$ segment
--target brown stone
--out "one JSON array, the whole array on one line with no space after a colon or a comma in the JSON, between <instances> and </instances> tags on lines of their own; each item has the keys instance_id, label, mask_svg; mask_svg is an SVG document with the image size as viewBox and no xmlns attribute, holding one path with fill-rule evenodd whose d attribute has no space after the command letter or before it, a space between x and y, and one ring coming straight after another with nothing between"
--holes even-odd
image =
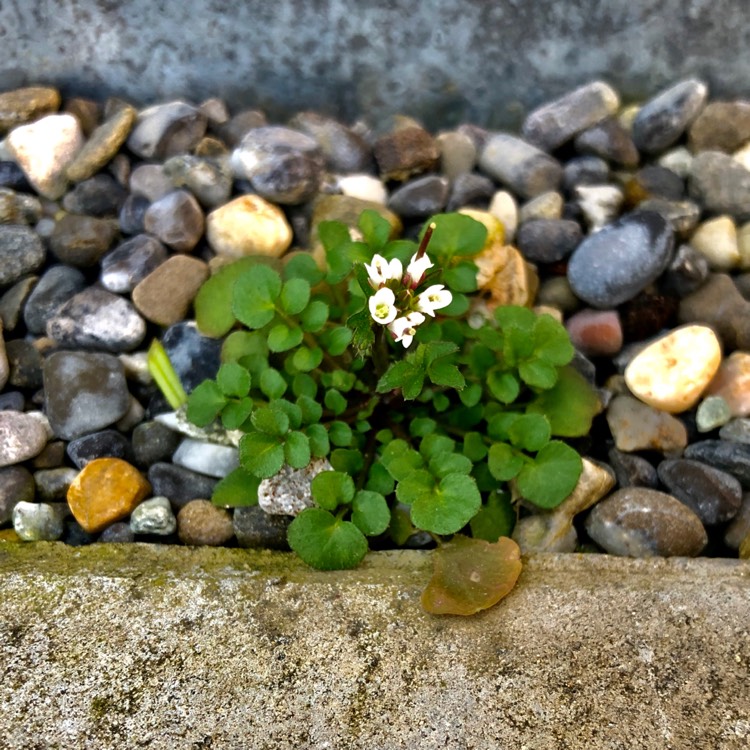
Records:
<instances>
[{"instance_id":1,"label":"brown stone","mask_svg":"<svg viewBox=\"0 0 750 750\"><path fill-rule=\"evenodd\" d=\"M473 259L478 268L477 281L480 292L490 312L500 305L518 305L530 307L534 302L539 283L538 276L535 267L527 262L516 248L510 245L495 243L486 248Z\"/></svg>"},{"instance_id":2,"label":"brown stone","mask_svg":"<svg viewBox=\"0 0 750 750\"><path fill-rule=\"evenodd\" d=\"M436 142L432 135L422 128L417 126L412 126L398 129L378 139L375 143L373 149L382 179L403 181L414 175L433 169L437 166L440 156L440 151Z\"/></svg>"},{"instance_id":3,"label":"brown stone","mask_svg":"<svg viewBox=\"0 0 750 750\"><path fill-rule=\"evenodd\" d=\"M725 400L733 417L745 417L750 416L750 353L744 352L734 352L722 362L714 378L706 391L707 395L719 396Z\"/></svg>"},{"instance_id":4,"label":"brown stone","mask_svg":"<svg viewBox=\"0 0 750 750\"><path fill-rule=\"evenodd\" d=\"M227 511L213 505L210 501L202 499L196 499L187 503L179 512L177 518L179 539L186 545L201 546L219 546L228 541L234 535L234 530L231 516Z\"/></svg>"},{"instance_id":5,"label":"brown stone","mask_svg":"<svg viewBox=\"0 0 750 750\"><path fill-rule=\"evenodd\" d=\"M73 515L80 525L89 533L97 533L112 523L126 518L139 503L151 494L151 486L139 471L128 462L115 458L100 458L92 461L83 468L71 485L67 494L67 501Z\"/></svg>"},{"instance_id":6,"label":"brown stone","mask_svg":"<svg viewBox=\"0 0 750 750\"><path fill-rule=\"evenodd\" d=\"M58 111L61 101L60 94L56 89L49 87L26 87L0 94L0 134L3 134L15 126L29 122L41 115Z\"/></svg>"}]
</instances>

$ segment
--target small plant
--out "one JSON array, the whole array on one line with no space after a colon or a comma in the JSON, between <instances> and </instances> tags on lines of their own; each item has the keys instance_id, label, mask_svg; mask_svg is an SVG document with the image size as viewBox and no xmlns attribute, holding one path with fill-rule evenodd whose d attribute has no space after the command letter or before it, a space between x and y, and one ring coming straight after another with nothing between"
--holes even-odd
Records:
<instances>
[{"instance_id":1,"label":"small plant","mask_svg":"<svg viewBox=\"0 0 750 750\"><path fill-rule=\"evenodd\" d=\"M401 547L417 532L427 532L437 544L435 572L421 600L429 612L469 614L492 605L511 589L521 569L518 547L510 539L520 500L545 509L554 508L574 489L582 468L580 455L560 438L586 435L599 405L591 388L570 364L574 352L564 328L552 317L519 307L500 307L486 320L470 314L470 295L476 291L477 268L472 258L484 248L487 232L484 225L463 214L439 214L426 224L418 243L391 237L391 225L375 211L364 211L353 234L340 222L323 222L318 229L328 267L321 269L309 253L294 253L276 268L262 259L244 259L221 269L203 286L196 300L196 323L206 335L225 337L217 379L202 382L187 398L187 418L204 427L219 419L226 429L243 431L239 446L241 466L218 485L213 502L226 506L256 503L261 483L283 470L305 470L314 461L319 470L311 480L309 505L289 524L288 542L304 561L319 570L356 567L368 551L370 539L387 539Z\"/></svg>"}]
</instances>

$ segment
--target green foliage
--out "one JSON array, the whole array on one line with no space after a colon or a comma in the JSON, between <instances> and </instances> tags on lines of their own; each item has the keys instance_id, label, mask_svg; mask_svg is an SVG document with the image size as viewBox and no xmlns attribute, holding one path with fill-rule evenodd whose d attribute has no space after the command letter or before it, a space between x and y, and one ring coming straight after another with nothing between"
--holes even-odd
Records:
<instances>
[{"instance_id":1,"label":"green foliage","mask_svg":"<svg viewBox=\"0 0 750 750\"><path fill-rule=\"evenodd\" d=\"M553 318L522 307L499 307L483 327L470 327L465 319L476 284L474 257L485 245L487 229L467 215L441 214L428 221L420 238L432 263L421 280L391 276L425 251L417 243L393 238L393 227L377 211L364 211L353 231L338 222L322 222L317 228L327 267L319 268L312 255L298 251L274 265L259 259L245 259L221 269L206 283L196 299L197 324L206 335L223 336L222 365L214 379L202 382L187 398L187 417L201 428L216 424L243 433L239 443L240 468L218 484L213 502L227 508L256 503L260 483L287 468L302 469L322 460L311 483L312 506L299 514L289 526L288 543L308 564L320 569L353 567L366 555L369 538L390 539L402 545L416 532L429 532L440 546L434 577L422 600L429 612L470 612L489 606L511 587L521 563L508 539L518 515L531 505L553 509L573 490L582 470L580 455L559 439L586 435L601 406L594 391L570 364L574 352L564 327ZM399 315L413 315L416 328L400 341L395 328L374 321L368 299L385 284L390 290ZM450 304L424 311L419 294L433 284L451 292ZM504 570L498 578L491 570L495 563ZM523 510L513 502L524 499Z\"/></svg>"}]
</instances>

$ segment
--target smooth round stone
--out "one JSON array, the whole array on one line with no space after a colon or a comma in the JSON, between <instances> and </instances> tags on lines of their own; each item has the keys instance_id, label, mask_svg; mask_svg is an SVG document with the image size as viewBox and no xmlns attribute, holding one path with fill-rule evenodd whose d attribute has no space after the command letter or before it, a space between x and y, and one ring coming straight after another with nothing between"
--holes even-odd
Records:
<instances>
[{"instance_id":1,"label":"smooth round stone","mask_svg":"<svg viewBox=\"0 0 750 750\"><path fill-rule=\"evenodd\" d=\"M177 529L177 521L173 513L169 499L162 496L156 496L140 503L132 512L130 518L130 528L133 534L150 534L164 536L174 533Z\"/></svg>"},{"instance_id":2,"label":"smooth round stone","mask_svg":"<svg viewBox=\"0 0 750 750\"><path fill-rule=\"evenodd\" d=\"M630 205L637 205L648 199L660 199L672 201L682 200L685 196L685 184L683 179L670 170L657 164L649 164L636 172L625 184L625 195Z\"/></svg>"},{"instance_id":3,"label":"smooth round stone","mask_svg":"<svg viewBox=\"0 0 750 750\"><path fill-rule=\"evenodd\" d=\"M220 365L221 340L201 335L194 321L178 323L169 327L162 338L162 343L174 368L178 375L185 389L189 393L204 380L215 378Z\"/></svg>"},{"instance_id":4,"label":"smooth round stone","mask_svg":"<svg viewBox=\"0 0 750 750\"><path fill-rule=\"evenodd\" d=\"M66 467L60 467L56 468L39 470L34 472L33 479L37 494L40 500L46 502L65 502L69 488L78 475L78 470Z\"/></svg>"},{"instance_id":5,"label":"smooth round stone","mask_svg":"<svg viewBox=\"0 0 750 750\"><path fill-rule=\"evenodd\" d=\"M483 208L487 207L496 191L494 183L487 177L474 173L466 173L455 178L452 183L448 200L445 208L446 212L452 212L468 206L477 206Z\"/></svg>"},{"instance_id":6,"label":"smooth round stone","mask_svg":"<svg viewBox=\"0 0 750 750\"><path fill-rule=\"evenodd\" d=\"M564 313L572 313L579 308L580 302L573 293L565 276L547 278L540 286L536 298L536 304L554 308Z\"/></svg>"},{"instance_id":7,"label":"smooth round stone","mask_svg":"<svg viewBox=\"0 0 750 750\"><path fill-rule=\"evenodd\" d=\"M0 135L17 126L37 119L41 116L58 110L61 103L60 94L56 88L39 86L31 86L0 93Z\"/></svg>"},{"instance_id":8,"label":"smooth round stone","mask_svg":"<svg viewBox=\"0 0 750 750\"><path fill-rule=\"evenodd\" d=\"M480 153L479 167L522 198L528 199L550 190L557 190L562 177L562 168L559 162L541 150L521 139L508 134L500 133L491 136Z\"/></svg>"},{"instance_id":9,"label":"smooth round stone","mask_svg":"<svg viewBox=\"0 0 750 750\"><path fill-rule=\"evenodd\" d=\"M67 186L66 169L85 142L79 121L71 114L54 114L45 116L35 122L14 128L5 140L7 148L38 194L51 200L58 200L64 193Z\"/></svg>"},{"instance_id":10,"label":"smooth round stone","mask_svg":"<svg viewBox=\"0 0 750 750\"><path fill-rule=\"evenodd\" d=\"M512 194L507 191L498 191L493 195L488 208L488 212L500 221L504 229L504 241L510 244L514 240L519 221L519 211L517 203Z\"/></svg>"},{"instance_id":11,"label":"smooth round stone","mask_svg":"<svg viewBox=\"0 0 750 750\"><path fill-rule=\"evenodd\" d=\"M423 218L441 212L447 203L450 186L448 178L435 175L428 175L408 181L392 193L388 203L388 208L402 217L407 218Z\"/></svg>"},{"instance_id":12,"label":"smooth round stone","mask_svg":"<svg viewBox=\"0 0 750 750\"><path fill-rule=\"evenodd\" d=\"M725 530L724 541L727 546L733 549L739 549L741 544L750 534L750 492L744 492L742 502L740 508Z\"/></svg>"},{"instance_id":13,"label":"smooth round stone","mask_svg":"<svg viewBox=\"0 0 750 750\"><path fill-rule=\"evenodd\" d=\"M67 455L77 468L81 469L93 460L106 457L119 458L130 462L134 460L133 454L130 442L126 436L115 430L109 429L82 436L70 441L66 449Z\"/></svg>"},{"instance_id":14,"label":"smooth round stone","mask_svg":"<svg viewBox=\"0 0 750 750\"><path fill-rule=\"evenodd\" d=\"M20 502L13 508L13 528L22 541L56 541L62 537L64 529L64 519L66 512L65 507L60 504L52 505L45 503Z\"/></svg>"},{"instance_id":15,"label":"smooth round stone","mask_svg":"<svg viewBox=\"0 0 750 750\"><path fill-rule=\"evenodd\" d=\"M564 203L562 194L556 191L549 191L539 195L523 204L520 209L519 219L522 224L533 220L540 219L552 220L561 218Z\"/></svg>"},{"instance_id":16,"label":"smooth round stone","mask_svg":"<svg viewBox=\"0 0 750 750\"><path fill-rule=\"evenodd\" d=\"M280 257L290 246L293 235L292 230L283 212L276 206L259 196L253 195L243 195L216 209L206 216L206 235L209 245L217 254L234 258L257 254L273 257Z\"/></svg>"},{"instance_id":17,"label":"smooth round stone","mask_svg":"<svg viewBox=\"0 0 750 750\"><path fill-rule=\"evenodd\" d=\"M270 515L258 506L235 508L233 516L233 524L234 534L240 547L249 548L274 549L284 551L290 550L287 541L287 529L294 517L279 515Z\"/></svg>"},{"instance_id":18,"label":"smooth round stone","mask_svg":"<svg viewBox=\"0 0 750 750\"><path fill-rule=\"evenodd\" d=\"M387 190L380 179L370 174L349 174L337 178L336 185L342 194L362 200L375 202L382 205L386 204L388 197Z\"/></svg>"},{"instance_id":19,"label":"smooth round stone","mask_svg":"<svg viewBox=\"0 0 750 750\"><path fill-rule=\"evenodd\" d=\"M689 200L670 200L662 198L649 198L639 203L639 209L645 211L652 211L661 215L670 225L680 238L687 238L698 225L702 210L698 204Z\"/></svg>"},{"instance_id":20,"label":"smooth round stone","mask_svg":"<svg viewBox=\"0 0 750 750\"><path fill-rule=\"evenodd\" d=\"M166 261L168 256L167 250L159 240L149 235L140 234L122 243L105 255L101 261L100 282L104 288L113 293L124 294L131 293L136 286L160 265Z\"/></svg>"},{"instance_id":21,"label":"smooth round stone","mask_svg":"<svg viewBox=\"0 0 750 750\"><path fill-rule=\"evenodd\" d=\"M219 546L229 541L233 537L234 533L231 515L227 511L217 507L207 500L203 499L197 499L191 501L181 508L177 516L178 535L183 544L194 546Z\"/></svg>"},{"instance_id":22,"label":"smooth round stone","mask_svg":"<svg viewBox=\"0 0 750 750\"><path fill-rule=\"evenodd\" d=\"M663 276L662 281L665 292L673 294L679 298L685 297L695 291L705 282L709 275L708 260L701 254L697 252L689 245L683 244L678 249L672 262Z\"/></svg>"},{"instance_id":23,"label":"smooth round stone","mask_svg":"<svg viewBox=\"0 0 750 750\"><path fill-rule=\"evenodd\" d=\"M231 147L236 147L250 130L257 128L266 126L268 124L266 116L262 111L249 109L241 111L232 116L227 122L212 128L222 140Z\"/></svg>"},{"instance_id":24,"label":"smooth round stone","mask_svg":"<svg viewBox=\"0 0 750 750\"><path fill-rule=\"evenodd\" d=\"M132 351L143 341L146 331L144 320L127 300L98 287L90 287L74 296L67 302L56 309L47 320L46 331L48 336L64 346L96 349L114 352Z\"/></svg>"},{"instance_id":25,"label":"smooth round stone","mask_svg":"<svg viewBox=\"0 0 750 750\"><path fill-rule=\"evenodd\" d=\"M690 149L694 152L716 150L731 154L750 140L750 102L744 101L733 101L731 102L712 102L708 103L691 125L689 131L688 141Z\"/></svg>"},{"instance_id":26,"label":"smooth round stone","mask_svg":"<svg viewBox=\"0 0 750 750\"><path fill-rule=\"evenodd\" d=\"M11 411L23 411L25 400L23 394L17 391L7 391L0 394L0 411L10 410Z\"/></svg>"},{"instance_id":27,"label":"smooth round stone","mask_svg":"<svg viewBox=\"0 0 750 750\"><path fill-rule=\"evenodd\" d=\"M140 466L149 467L156 463L170 460L172 455L181 441L179 434L156 421L146 421L136 426L133 431L131 441L136 464Z\"/></svg>"},{"instance_id":28,"label":"smooth round stone","mask_svg":"<svg viewBox=\"0 0 750 750\"><path fill-rule=\"evenodd\" d=\"M127 146L130 151L144 159L163 160L175 155L191 151L201 139L205 133L207 121L204 115L196 108L186 102L180 100L152 106L139 112L136 122L127 140Z\"/></svg>"},{"instance_id":29,"label":"smooth round stone","mask_svg":"<svg viewBox=\"0 0 750 750\"><path fill-rule=\"evenodd\" d=\"M657 163L673 172L683 179L687 178L689 174L693 159L693 155L686 147L680 146L666 152L659 157Z\"/></svg>"},{"instance_id":30,"label":"smooth round stone","mask_svg":"<svg viewBox=\"0 0 750 750\"><path fill-rule=\"evenodd\" d=\"M683 503L668 494L643 487L628 487L617 491L594 506L585 523L586 531L597 544L611 554L642 558L656 556L698 556L707 544L707 534L698 516Z\"/></svg>"},{"instance_id":31,"label":"smooth round stone","mask_svg":"<svg viewBox=\"0 0 750 750\"><path fill-rule=\"evenodd\" d=\"M44 263L46 256L46 250L41 240L33 230L23 225L0 225L0 287L9 286L16 283L23 276L36 270Z\"/></svg>"},{"instance_id":32,"label":"smooth round stone","mask_svg":"<svg viewBox=\"0 0 750 750\"><path fill-rule=\"evenodd\" d=\"M744 488L750 488L750 444L721 440L705 440L689 444L684 453L684 457L697 460L731 474L737 478Z\"/></svg>"},{"instance_id":33,"label":"smooth round stone","mask_svg":"<svg viewBox=\"0 0 750 750\"><path fill-rule=\"evenodd\" d=\"M32 342L26 339L13 339L6 343L6 354L10 371L7 382L14 387L30 390L40 388L42 384L42 358L39 351Z\"/></svg>"},{"instance_id":34,"label":"smooth round stone","mask_svg":"<svg viewBox=\"0 0 750 750\"><path fill-rule=\"evenodd\" d=\"M572 254L568 266L568 279L577 296L592 306L599 308L612 308L630 299L661 275L672 259L674 243L672 229L660 215L652 212L637 211L626 215L583 240Z\"/></svg>"},{"instance_id":35,"label":"smooth round stone","mask_svg":"<svg viewBox=\"0 0 750 750\"><path fill-rule=\"evenodd\" d=\"M646 459L635 454L627 453L612 447L608 453L609 462L615 473L618 486L622 488L632 486L638 486L656 488L658 484L658 477L656 468Z\"/></svg>"},{"instance_id":36,"label":"smooth round stone","mask_svg":"<svg viewBox=\"0 0 750 750\"><path fill-rule=\"evenodd\" d=\"M707 86L699 80L689 79L676 84L645 103L638 112L633 122L633 141L641 151L651 154L663 151L678 140L692 121L697 117L704 105L708 94Z\"/></svg>"},{"instance_id":37,"label":"smooth round stone","mask_svg":"<svg viewBox=\"0 0 750 750\"><path fill-rule=\"evenodd\" d=\"M100 535L98 541L104 543L132 543L134 540L134 535L128 522L118 521L107 527Z\"/></svg>"},{"instance_id":38,"label":"smooth round stone","mask_svg":"<svg viewBox=\"0 0 750 750\"><path fill-rule=\"evenodd\" d=\"M81 268L89 268L97 264L103 255L109 250L118 235L118 224L112 220L72 214L66 214L56 222L50 240L50 249L57 259L65 264Z\"/></svg>"},{"instance_id":39,"label":"smooth round stone","mask_svg":"<svg viewBox=\"0 0 750 750\"><path fill-rule=\"evenodd\" d=\"M145 214L150 205L148 199L142 196L131 194L126 199L118 217L119 226L122 233L128 235L136 235L144 232L144 224Z\"/></svg>"},{"instance_id":40,"label":"smooth round stone","mask_svg":"<svg viewBox=\"0 0 750 750\"><path fill-rule=\"evenodd\" d=\"M479 290L485 293L487 311L491 311L501 305L509 305L532 306L540 282L533 266L528 263L517 249L509 245L497 243L487 247L473 259L477 267L477 283Z\"/></svg>"},{"instance_id":41,"label":"smooth round stone","mask_svg":"<svg viewBox=\"0 0 750 750\"><path fill-rule=\"evenodd\" d=\"M199 259L181 255L175 255L170 257L139 282L132 292L133 303L140 314L147 320L162 326L170 326L184 319L187 315L190 306L202 285L210 277L208 265Z\"/></svg>"},{"instance_id":42,"label":"smooth round stone","mask_svg":"<svg viewBox=\"0 0 750 750\"><path fill-rule=\"evenodd\" d=\"M703 151L696 156L692 163L688 184L690 196L703 205L706 210L713 214L728 214L741 222L750 221L750 171L744 167L729 155L716 151Z\"/></svg>"},{"instance_id":43,"label":"smooth round stone","mask_svg":"<svg viewBox=\"0 0 750 750\"><path fill-rule=\"evenodd\" d=\"M526 259L535 263L555 263L568 257L580 243L583 237L580 225L574 221L562 219L546 219L540 218L523 222L517 232L517 242L518 248Z\"/></svg>"},{"instance_id":44,"label":"smooth round stone","mask_svg":"<svg viewBox=\"0 0 750 750\"><path fill-rule=\"evenodd\" d=\"M615 219L619 214L624 198L622 191L616 187L608 185L578 185L574 190L578 205L591 231L596 232Z\"/></svg>"},{"instance_id":45,"label":"smooth round stone","mask_svg":"<svg viewBox=\"0 0 750 750\"><path fill-rule=\"evenodd\" d=\"M378 138L373 145L373 152L381 178L385 181L393 180L403 181L414 175L433 170L437 167L440 156L440 149L435 139L431 134L421 127L416 125L399 128Z\"/></svg>"},{"instance_id":46,"label":"smooth round stone","mask_svg":"<svg viewBox=\"0 0 750 750\"><path fill-rule=\"evenodd\" d=\"M80 183L65 195L62 205L65 210L71 213L88 215L96 217L116 217L121 209L128 193L113 177L107 174L99 174Z\"/></svg>"},{"instance_id":47,"label":"smooth round stone","mask_svg":"<svg viewBox=\"0 0 750 750\"><path fill-rule=\"evenodd\" d=\"M169 247L179 252L190 252L197 244L203 234L205 223L203 211L194 196L186 190L178 189L168 194L151 204L144 214L144 227L146 231L152 234Z\"/></svg>"},{"instance_id":48,"label":"smooth round stone","mask_svg":"<svg viewBox=\"0 0 750 750\"><path fill-rule=\"evenodd\" d=\"M617 395L608 405L606 417L618 450L628 452L643 450L655 450L668 454L678 454L686 447L688 440L687 430L682 422L671 415L653 408L627 395Z\"/></svg>"},{"instance_id":49,"label":"smooth round stone","mask_svg":"<svg viewBox=\"0 0 750 750\"><path fill-rule=\"evenodd\" d=\"M332 470L331 464L325 459L313 459L305 468L294 470L286 464L275 476L262 480L258 490L258 505L263 511L272 515L295 516L314 504L312 499L311 482L320 472Z\"/></svg>"},{"instance_id":50,"label":"smooth round stone","mask_svg":"<svg viewBox=\"0 0 750 750\"><path fill-rule=\"evenodd\" d=\"M22 193L17 193L12 190L6 188L0 187L0 223L5 224L34 224L40 221L42 214L42 206L41 201L30 195L26 195Z\"/></svg>"},{"instance_id":51,"label":"smooth round stone","mask_svg":"<svg viewBox=\"0 0 750 750\"><path fill-rule=\"evenodd\" d=\"M10 411L0 411L0 467L21 463L39 454L46 445L48 438L47 433L40 421L26 413Z\"/></svg>"},{"instance_id":52,"label":"smooth round stone","mask_svg":"<svg viewBox=\"0 0 750 750\"><path fill-rule=\"evenodd\" d=\"M750 443L750 419L744 418L735 418L723 425L719 431L719 437L721 440L738 442L743 443Z\"/></svg>"},{"instance_id":53,"label":"smooth round stone","mask_svg":"<svg viewBox=\"0 0 750 750\"><path fill-rule=\"evenodd\" d=\"M6 524L12 517L13 508L20 502L33 502L35 495L35 485L33 476L25 467L14 465L0 468L0 526Z\"/></svg>"},{"instance_id":54,"label":"smooth round stone","mask_svg":"<svg viewBox=\"0 0 750 750\"><path fill-rule=\"evenodd\" d=\"M207 442L189 438L185 438L180 444L172 458L173 463L193 471L213 477L222 478L239 467L239 456L236 448Z\"/></svg>"},{"instance_id":55,"label":"smooth round stone","mask_svg":"<svg viewBox=\"0 0 750 750\"><path fill-rule=\"evenodd\" d=\"M65 453L66 443L61 440L50 440L40 454L33 459L32 466L36 469L52 469L61 467L65 459Z\"/></svg>"},{"instance_id":56,"label":"smooth round stone","mask_svg":"<svg viewBox=\"0 0 750 750\"><path fill-rule=\"evenodd\" d=\"M80 182L92 177L114 158L130 133L136 117L136 110L132 106L124 104L92 132L86 142L67 166L66 173L68 180L75 182Z\"/></svg>"},{"instance_id":57,"label":"smooth round stone","mask_svg":"<svg viewBox=\"0 0 750 750\"><path fill-rule=\"evenodd\" d=\"M450 131L439 134L436 138L436 143L440 151L440 170L449 179L454 180L461 175L470 173L475 165L477 157L477 148L473 140L465 133L457 131Z\"/></svg>"},{"instance_id":58,"label":"smooth round stone","mask_svg":"<svg viewBox=\"0 0 750 750\"><path fill-rule=\"evenodd\" d=\"M4 188L30 193L33 189L29 184L21 168L13 161L9 161L4 159L0 159L0 186Z\"/></svg>"},{"instance_id":59,"label":"smooth round stone","mask_svg":"<svg viewBox=\"0 0 750 750\"><path fill-rule=\"evenodd\" d=\"M739 264L739 268L744 271L750 270L750 222L742 225L738 230L737 236L738 244L738 250L740 257ZM750 278L747 274L743 274L746 281ZM748 296L746 291L746 288L741 290Z\"/></svg>"},{"instance_id":60,"label":"smooth round stone","mask_svg":"<svg viewBox=\"0 0 750 750\"><path fill-rule=\"evenodd\" d=\"M587 357L612 356L622 349L623 339L623 333L619 316L616 310L603 311L599 310L586 309L573 314L565 323L572 344Z\"/></svg>"},{"instance_id":61,"label":"smooth round stone","mask_svg":"<svg viewBox=\"0 0 750 750\"><path fill-rule=\"evenodd\" d=\"M154 203L176 189L172 179L166 172L163 164L141 164L132 171L129 181L130 192L134 195L141 196Z\"/></svg>"},{"instance_id":62,"label":"smooth round stone","mask_svg":"<svg viewBox=\"0 0 750 750\"><path fill-rule=\"evenodd\" d=\"M696 411L696 425L699 432L709 432L720 427L725 424L731 419L731 415L729 407L726 401L721 396L708 396L701 402Z\"/></svg>"},{"instance_id":63,"label":"smooth round stone","mask_svg":"<svg viewBox=\"0 0 750 750\"><path fill-rule=\"evenodd\" d=\"M706 221L700 224L690 239L690 245L708 259L710 269L722 271L730 270L738 266L741 260L739 250L737 228L731 217L727 216L721 216Z\"/></svg>"},{"instance_id":64,"label":"smooth round stone","mask_svg":"<svg viewBox=\"0 0 750 750\"><path fill-rule=\"evenodd\" d=\"M64 265L56 265L49 268L41 277L29 296L24 307L24 321L29 332L36 334L43 334L46 329L46 323L58 307L85 288L86 282L84 275L76 268Z\"/></svg>"},{"instance_id":65,"label":"smooth round stone","mask_svg":"<svg viewBox=\"0 0 750 750\"><path fill-rule=\"evenodd\" d=\"M736 516L742 501L742 489L738 480L730 474L697 461L686 459L674 459L661 462L657 468L659 478L672 495L689 507L705 525L713 525L726 522Z\"/></svg>"},{"instance_id":66,"label":"smooth round stone","mask_svg":"<svg viewBox=\"0 0 750 750\"><path fill-rule=\"evenodd\" d=\"M66 351L49 354L44 363L45 412L56 435L68 441L106 427L122 418L130 406L130 398L122 364L113 356L107 354Z\"/></svg>"},{"instance_id":67,"label":"smooth round stone","mask_svg":"<svg viewBox=\"0 0 750 750\"><path fill-rule=\"evenodd\" d=\"M609 117L580 133L575 139L574 146L577 152L584 154L591 154L623 167L632 168L638 165L640 156L629 131L614 117Z\"/></svg>"},{"instance_id":68,"label":"smooth round stone","mask_svg":"<svg viewBox=\"0 0 750 750\"><path fill-rule=\"evenodd\" d=\"M706 393L720 398L726 403L730 417L750 417L750 353L736 351L723 360L714 378L708 388Z\"/></svg>"},{"instance_id":69,"label":"smooth round stone","mask_svg":"<svg viewBox=\"0 0 750 750\"><path fill-rule=\"evenodd\" d=\"M159 462L150 466L148 470L148 479L152 486L154 495L165 496L177 507L182 507L193 500L212 496L217 480L197 473L171 463Z\"/></svg>"},{"instance_id":70,"label":"smooth round stone","mask_svg":"<svg viewBox=\"0 0 750 750\"><path fill-rule=\"evenodd\" d=\"M92 544L96 539L96 535L85 531L81 525L74 519L70 518L66 518L64 522L63 534L60 540L67 545L72 546L82 546Z\"/></svg>"},{"instance_id":71,"label":"smooth round stone","mask_svg":"<svg viewBox=\"0 0 750 750\"><path fill-rule=\"evenodd\" d=\"M117 458L99 458L88 463L80 472L68 490L67 499L72 514L87 533L98 533L109 525L127 517L139 503L151 494L151 486L137 469L127 462Z\"/></svg>"},{"instance_id":72,"label":"smooth round stone","mask_svg":"<svg viewBox=\"0 0 750 750\"><path fill-rule=\"evenodd\" d=\"M624 373L627 386L637 398L656 409L671 413L680 413L693 407L707 387L718 370L722 355L720 343L713 330L707 326L687 325L676 329L654 341L633 358Z\"/></svg>"},{"instance_id":73,"label":"smooth round stone","mask_svg":"<svg viewBox=\"0 0 750 750\"><path fill-rule=\"evenodd\" d=\"M178 188L186 187L203 206L210 209L221 205L229 200L232 188L232 174L227 160L216 160L187 155L181 155L170 158L164 165L164 172L171 180L174 186Z\"/></svg>"},{"instance_id":74,"label":"smooth round stone","mask_svg":"<svg viewBox=\"0 0 750 750\"><path fill-rule=\"evenodd\" d=\"M572 193L576 187L587 185L607 185L610 177L610 168L606 161L596 156L576 156L565 163L563 171L562 186L566 192Z\"/></svg>"}]
</instances>

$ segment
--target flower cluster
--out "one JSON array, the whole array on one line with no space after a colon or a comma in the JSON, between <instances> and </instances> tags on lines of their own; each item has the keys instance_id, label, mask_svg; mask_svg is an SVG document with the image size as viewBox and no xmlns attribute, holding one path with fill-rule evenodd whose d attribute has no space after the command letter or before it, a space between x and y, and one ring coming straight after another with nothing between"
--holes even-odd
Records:
<instances>
[{"instance_id":1,"label":"flower cluster","mask_svg":"<svg viewBox=\"0 0 750 750\"><path fill-rule=\"evenodd\" d=\"M374 321L387 327L394 340L403 344L405 348L411 344L417 327L426 320L426 316L435 317L435 311L449 305L452 300L452 294L441 284L433 284L417 294L417 289L423 281L428 270L433 267L433 263L422 249L414 254L404 273L401 261L397 259L388 260L375 253L370 264L365 263L370 285L376 290L369 300L369 310Z\"/></svg>"}]
</instances>

